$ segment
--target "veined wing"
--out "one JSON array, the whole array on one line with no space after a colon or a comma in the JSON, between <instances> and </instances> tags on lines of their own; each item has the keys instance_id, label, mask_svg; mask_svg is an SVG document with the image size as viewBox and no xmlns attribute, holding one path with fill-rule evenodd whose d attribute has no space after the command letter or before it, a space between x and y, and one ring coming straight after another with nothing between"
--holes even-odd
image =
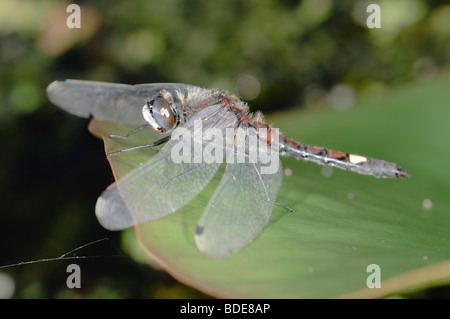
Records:
<instances>
[{"instance_id":1,"label":"veined wing","mask_svg":"<svg viewBox=\"0 0 450 319\"><path fill-rule=\"evenodd\" d=\"M231 251L238 251L248 245L265 227L269 221L282 183L282 170L281 163L277 157L278 167L274 167L274 172L270 174L261 174L262 165L260 161L252 163L248 160L244 163L228 164L222 179L198 223L195 239L199 250L215 258L219 258L229 256ZM248 128L248 136L257 134L253 128Z\"/></svg>"},{"instance_id":2,"label":"veined wing","mask_svg":"<svg viewBox=\"0 0 450 319\"><path fill-rule=\"evenodd\" d=\"M47 93L51 102L72 114L82 117L87 118L92 115L99 121L113 122L128 125L138 126L146 123L142 115L142 108L147 99L151 99L156 97L160 90L164 89L172 93L177 90L184 92L189 88L193 88L195 86L185 84L167 83L131 85L79 80L66 80L62 81L55 81L50 84L47 89Z\"/></svg>"},{"instance_id":3,"label":"veined wing","mask_svg":"<svg viewBox=\"0 0 450 319\"><path fill-rule=\"evenodd\" d=\"M204 162L196 163L192 160L196 153L192 152L190 162L174 163L172 151L177 152L181 142L177 140L170 140L157 154L106 189L97 201L96 214L101 224L106 228L112 230L124 229L142 223L154 220L175 212L193 199L210 181L217 171L222 162L215 162L208 164ZM237 117L219 104L202 109L194 115L183 127L189 132L193 132L199 120L204 128L216 128L223 131L228 127L236 127Z\"/></svg>"}]
</instances>

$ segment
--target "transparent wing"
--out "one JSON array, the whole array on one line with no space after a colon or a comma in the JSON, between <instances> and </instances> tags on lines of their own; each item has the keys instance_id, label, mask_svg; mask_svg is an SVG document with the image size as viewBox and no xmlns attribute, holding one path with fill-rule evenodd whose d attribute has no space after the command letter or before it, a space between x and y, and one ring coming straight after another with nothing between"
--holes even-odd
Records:
<instances>
[{"instance_id":1,"label":"transparent wing","mask_svg":"<svg viewBox=\"0 0 450 319\"><path fill-rule=\"evenodd\" d=\"M142 107L147 99L155 98L160 90L165 89L172 93L176 90L185 91L189 88L193 88L194 86L183 84L168 83L131 85L79 80L65 80L63 81L55 81L50 84L47 89L47 93L51 102L72 114L82 117L87 118L92 115L99 121L114 122L123 124L136 126L145 124L142 114Z\"/></svg>"},{"instance_id":2,"label":"transparent wing","mask_svg":"<svg viewBox=\"0 0 450 319\"><path fill-rule=\"evenodd\" d=\"M199 249L210 256L216 258L229 256L231 251L238 251L249 244L266 226L271 216L275 201L282 183L282 168L278 156L277 163L269 163L269 165L277 165L270 174L262 174L261 169L264 165L259 161L252 163L248 160L244 163L228 164L222 179L198 223L195 239ZM256 134L255 129L251 128L247 132L249 136Z\"/></svg>"},{"instance_id":3,"label":"transparent wing","mask_svg":"<svg viewBox=\"0 0 450 319\"><path fill-rule=\"evenodd\" d=\"M98 199L96 205L95 209L97 218L104 228L111 230L119 230L131 227L135 224L133 216L128 209L121 196L115 182L106 189Z\"/></svg>"},{"instance_id":4,"label":"transparent wing","mask_svg":"<svg viewBox=\"0 0 450 319\"><path fill-rule=\"evenodd\" d=\"M98 200L96 208L96 214L101 224L106 228L112 230L122 229L160 218L176 211L194 198L210 181L217 171L222 162L206 163L195 163L193 159L197 150L191 149L191 160L187 163L175 163L172 158L178 153L180 140L170 140L156 155L105 190ZM237 122L236 116L219 105L213 105L200 111L195 115L182 127L192 133L200 121L203 128L215 128L222 131L228 127L234 127Z\"/></svg>"},{"instance_id":5,"label":"transparent wing","mask_svg":"<svg viewBox=\"0 0 450 319\"><path fill-rule=\"evenodd\" d=\"M162 134L156 131L151 127L147 127L139 131L125 139L115 137L110 135L125 136L136 128L133 126L128 126L116 123L99 121L94 118L89 122L89 131L96 136L101 136L104 142L106 155L107 154L139 145L147 145L168 135ZM133 170L147 161L161 150L164 145L143 148L131 151L117 153L107 158L109 162L116 181Z\"/></svg>"}]
</instances>

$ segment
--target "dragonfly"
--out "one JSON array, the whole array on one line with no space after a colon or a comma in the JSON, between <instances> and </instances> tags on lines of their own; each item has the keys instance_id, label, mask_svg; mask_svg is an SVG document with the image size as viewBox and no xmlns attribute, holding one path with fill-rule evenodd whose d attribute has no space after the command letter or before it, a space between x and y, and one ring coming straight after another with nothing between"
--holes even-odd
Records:
<instances>
[{"instance_id":1,"label":"dragonfly","mask_svg":"<svg viewBox=\"0 0 450 319\"><path fill-rule=\"evenodd\" d=\"M179 210L193 200L210 182L218 172L221 165L226 164L223 175L198 222L195 234L195 242L200 251L213 258L223 258L246 247L261 233L268 223L275 205L285 206L276 202L283 179L282 163L275 166L269 174L261 172L269 166L261 158L249 155L256 141L278 156L291 157L379 178L409 178L410 174L403 168L392 162L305 144L288 138L266 123L261 113L251 113L247 104L236 96L222 90L203 88L187 84L165 83L132 85L78 80L65 80L52 82L46 90L50 101L71 114L85 118L92 117L99 121L110 122L136 127L125 136L111 134L109 138L126 139L137 132L146 129L154 130L159 135L156 139L152 136L147 144L128 147L106 154L110 160L119 153L130 152L143 148L156 148L156 152L145 161L109 186L97 200L95 211L101 225L110 230L121 230L162 218ZM194 145L188 143L186 147L192 149L191 161L174 161L174 155L180 147L180 139L173 138L179 128L195 137L198 124L202 130L212 129L227 136L221 143L215 137L203 138ZM219 150L223 148L225 152L218 157L223 161L201 162L193 160L197 154L196 145L205 146L211 144ZM244 162L228 161L225 157L230 149L244 155ZM245 136L241 143L228 143L238 141L238 136Z\"/></svg>"}]
</instances>

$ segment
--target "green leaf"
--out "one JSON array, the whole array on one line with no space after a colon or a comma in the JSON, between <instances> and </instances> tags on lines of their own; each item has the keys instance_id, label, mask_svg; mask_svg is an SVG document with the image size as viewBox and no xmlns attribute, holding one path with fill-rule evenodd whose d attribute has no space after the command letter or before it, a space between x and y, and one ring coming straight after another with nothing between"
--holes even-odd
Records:
<instances>
[{"instance_id":1,"label":"green leaf","mask_svg":"<svg viewBox=\"0 0 450 319\"><path fill-rule=\"evenodd\" d=\"M212 259L198 251L194 241L196 224L223 171L188 205L174 214L136 228L140 240L152 257L178 280L217 297L258 298L319 298L342 297L379 297L450 282L450 237L448 233L450 222L450 172L448 168L450 156L450 111L448 107L450 80L446 78L426 85L412 84L375 103L367 101L345 112L301 110L293 110L270 116L268 120L290 137L302 142L396 162L414 176L406 180L382 180L338 170L329 178L321 174L322 167L288 158L283 159L283 166L293 173L285 178L277 201L294 209L292 213L277 205L268 227L246 248L226 259ZM120 153L112 164L117 178L152 156L147 149ZM132 145L149 143L148 132L140 132L125 140L105 138L108 152ZM89 129L105 136L112 134L126 134L134 128L93 120ZM381 288L367 288L367 267L372 264L380 265L381 272ZM426 198L432 201L433 208L424 208L423 202Z\"/></svg>"}]
</instances>

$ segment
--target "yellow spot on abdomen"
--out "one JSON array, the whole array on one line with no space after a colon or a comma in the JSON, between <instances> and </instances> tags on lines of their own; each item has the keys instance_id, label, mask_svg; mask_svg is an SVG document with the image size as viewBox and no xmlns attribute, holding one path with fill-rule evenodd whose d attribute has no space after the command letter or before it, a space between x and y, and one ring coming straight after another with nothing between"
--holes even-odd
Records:
<instances>
[{"instance_id":1,"label":"yellow spot on abdomen","mask_svg":"<svg viewBox=\"0 0 450 319\"><path fill-rule=\"evenodd\" d=\"M366 162L367 160L367 158L365 157L353 154L349 154L349 161L354 164L360 164L358 163Z\"/></svg>"}]
</instances>

